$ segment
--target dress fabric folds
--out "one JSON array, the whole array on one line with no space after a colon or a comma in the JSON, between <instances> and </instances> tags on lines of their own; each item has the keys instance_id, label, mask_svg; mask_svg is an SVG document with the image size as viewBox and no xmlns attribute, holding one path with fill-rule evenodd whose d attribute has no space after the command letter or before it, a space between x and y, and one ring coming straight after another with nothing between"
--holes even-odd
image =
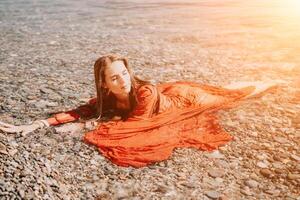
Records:
<instances>
[{"instance_id":1,"label":"dress fabric folds","mask_svg":"<svg viewBox=\"0 0 300 200\"><path fill-rule=\"evenodd\" d=\"M137 89L137 97L139 102L136 108L130 115L126 121L113 121L102 123L94 130L86 133L83 138L85 142L96 146L103 155L117 165L124 166L142 167L153 163L167 159L170 157L174 148L189 147L195 148L201 150L214 150L230 141L232 137L222 129L218 122L217 115L218 110L231 107L255 90L252 86L236 90L232 90L195 83L187 82L170 83L160 84L156 86L150 85L143 85ZM153 107L159 98L159 108L158 113L153 113Z\"/></svg>"}]
</instances>

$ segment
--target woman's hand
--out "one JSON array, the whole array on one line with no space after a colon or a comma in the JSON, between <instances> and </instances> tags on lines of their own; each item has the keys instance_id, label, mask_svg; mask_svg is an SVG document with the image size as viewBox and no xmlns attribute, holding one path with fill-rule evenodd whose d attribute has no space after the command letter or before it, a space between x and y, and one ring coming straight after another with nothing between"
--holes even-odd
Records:
<instances>
[{"instance_id":1,"label":"woman's hand","mask_svg":"<svg viewBox=\"0 0 300 200\"><path fill-rule=\"evenodd\" d=\"M24 125L16 126L2 122L0 120L0 130L7 133L21 133L22 136L26 136L27 134L32 132L39 128L42 128L50 126L46 120L38 120L29 125Z\"/></svg>"}]
</instances>

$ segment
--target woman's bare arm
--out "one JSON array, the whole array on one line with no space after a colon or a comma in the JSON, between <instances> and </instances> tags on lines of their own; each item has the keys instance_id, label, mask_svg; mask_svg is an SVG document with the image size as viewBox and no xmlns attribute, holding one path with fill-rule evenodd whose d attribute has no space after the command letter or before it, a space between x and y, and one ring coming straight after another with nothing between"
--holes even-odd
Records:
<instances>
[{"instance_id":1,"label":"woman's bare arm","mask_svg":"<svg viewBox=\"0 0 300 200\"><path fill-rule=\"evenodd\" d=\"M86 104L78 107L78 108L64 112L56 114L51 117L47 119L47 121L49 124L49 125L53 126L61 124L75 121L81 119L88 119L94 117L96 114L96 98L93 98Z\"/></svg>"},{"instance_id":2,"label":"woman's bare arm","mask_svg":"<svg viewBox=\"0 0 300 200\"><path fill-rule=\"evenodd\" d=\"M96 114L96 98L93 98L86 104L78 107L78 108L69 111L56 114L52 117L49 118L45 120L37 120L32 123L28 125L24 125L16 126L2 122L0 120L0 130L7 133L20 133L23 135L25 135L37 129L61 124L75 121L82 118L82 119L86 119L94 117Z\"/></svg>"}]
</instances>

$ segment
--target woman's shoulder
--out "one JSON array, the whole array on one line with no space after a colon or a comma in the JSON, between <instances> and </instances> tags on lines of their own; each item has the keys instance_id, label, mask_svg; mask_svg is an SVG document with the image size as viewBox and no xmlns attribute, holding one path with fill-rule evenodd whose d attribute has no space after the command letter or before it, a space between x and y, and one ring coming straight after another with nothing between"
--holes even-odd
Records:
<instances>
[{"instance_id":1,"label":"woman's shoulder","mask_svg":"<svg viewBox=\"0 0 300 200\"><path fill-rule=\"evenodd\" d=\"M152 84L142 84L144 85L139 85L136 90L138 92L136 93L147 92L152 92L156 90L156 88L157 90L156 85Z\"/></svg>"},{"instance_id":2,"label":"woman's shoulder","mask_svg":"<svg viewBox=\"0 0 300 200\"><path fill-rule=\"evenodd\" d=\"M157 95L157 89L155 85L153 84L143 84L145 85L141 85L137 87L136 93L138 98L148 97L153 95Z\"/></svg>"}]
</instances>

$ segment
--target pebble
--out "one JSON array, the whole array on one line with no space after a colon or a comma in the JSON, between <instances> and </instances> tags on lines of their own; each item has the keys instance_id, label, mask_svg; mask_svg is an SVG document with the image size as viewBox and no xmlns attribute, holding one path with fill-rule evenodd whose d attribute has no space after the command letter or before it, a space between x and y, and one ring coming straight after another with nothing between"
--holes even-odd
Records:
<instances>
[{"instance_id":1,"label":"pebble","mask_svg":"<svg viewBox=\"0 0 300 200\"><path fill-rule=\"evenodd\" d=\"M260 172L263 176L269 178L273 176L273 172L271 170L267 169L261 169Z\"/></svg>"},{"instance_id":2,"label":"pebble","mask_svg":"<svg viewBox=\"0 0 300 200\"><path fill-rule=\"evenodd\" d=\"M216 179L215 177L215 181L219 183L223 183L224 179L222 178L217 177Z\"/></svg>"},{"instance_id":3,"label":"pebble","mask_svg":"<svg viewBox=\"0 0 300 200\"><path fill-rule=\"evenodd\" d=\"M55 107L59 105L57 102L47 102L46 106L51 107Z\"/></svg>"},{"instance_id":4,"label":"pebble","mask_svg":"<svg viewBox=\"0 0 300 200\"><path fill-rule=\"evenodd\" d=\"M282 157L278 155L274 155L273 158L276 162L277 161L281 162L285 159L283 158Z\"/></svg>"},{"instance_id":5,"label":"pebble","mask_svg":"<svg viewBox=\"0 0 300 200\"><path fill-rule=\"evenodd\" d=\"M166 192L170 189L166 186L162 185L158 185L156 189L155 188L155 192L166 193L168 193Z\"/></svg>"},{"instance_id":6,"label":"pebble","mask_svg":"<svg viewBox=\"0 0 300 200\"><path fill-rule=\"evenodd\" d=\"M221 177L225 175L225 171L221 169L210 169L208 172L208 174L212 177L216 178L217 177Z\"/></svg>"},{"instance_id":7,"label":"pebble","mask_svg":"<svg viewBox=\"0 0 300 200\"><path fill-rule=\"evenodd\" d=\"M255 188L258 187L259 183L257 181L250 179L245 181L245 185L246 185L251 188Z\"/></svg>"},{"instance_id":8,"label":"pebble","mask_svg":"<svg viewBox=\"0 0 300 200\"><path fill-rule=\"evenodd\" d=\"M50 41L49 43L50 45L54 45L57 44L57 41Z\"/></svg>"},{"instance_id":9,"label":"pebble","mask_svg":"<svg viewBox=\"0 0 300 200\"><path fill-rule=\"evenodd\" d=\"M59 185L59 189L60 193L65 194L69 193L68 192L68 188L65 184L61 183Z\"/></svg>"},{"instance_id":10,"label":"pebble","mask_svg":"<svg viewBox=\"0 0 300 200\"><path fill-rule=\"evenodd\" d=\"M208 191L204 193L206 194L205 195L210 198L213 199L218 199L221 195L219 192L215 191Z\"/></svg>"},{"instance_id":11,"label":"pebble","mask_svg":"<svg viewBox=\"0 0 300 200\"><path fill-rule=\"evenodd\" d=\"M250 133L252 134L251 135L255 137L259 136L258 135L258 133L254 131Z\"/></svg>"},{"instance_id":12,"label":"pebble","mask_svg":"<svg viewBox=\"0 0 300 200\"><path fill-rule=\"evenodd\" d=\"M279 143L284 144L292 143L289 141L289 140L283 137L274 137L274 140Z\"/></svg>"},{"instance_id":13,"label":"pebble","mask_svg":"<svg viewBox=\"0 0 300 200\"><path fill-rule=\"evenodd\" d=\"M248 189L250 188L244 188L246 189L242 189L241 192L243 194L247 196L250 196L254 194Z\"/></svg>"},{"instance_id":14,"label":"pebble","mask_svg":"<svg viewBox=\"0 0 300 200\"><path fill-rule=\"evenodd\" d=\"M217 188L222 185L223 180L217 180L218 178L214 179L209 179L205 180L204 178L204 181L208 183L208 184L214 188Z\"/></svg>"},{"instance_id":15,"label":"pebble","mask_svg":"<svg viewBox=\"0 0 300 200\"><path fill-rule=\"evenodd\" d=\"M87 190L91 190L95 188L95 184L91 183L85 183L85 185L83 187Z\"/></svg>"},{"instance_id":16,"label":"pebble","mask_svg":"<svg viewBox=\"0 0 300 200\"><path fill-rule=\"evenodd\" d=\"M291 180L296 180L300 179L300 174L297 174L289 173L287 176L288 179Z\"/></svg>"},{"instance_id":17,"label":"pebble","mask_svg":"<svg viewBox=\"0 0 300 200\"><path fill-rule=\"evenodd\" d=\"M291 153L290 158L296 161L299 161L300 163L300 157L296 155L292 154Z\"/></svg>"},{"instance_id":18,"label":"pebble","mask_svg":"<svg viewBox=\"0 0 300 200\"><path fill-rule=\"evenodd\" d=\"M93 159L89 162L93 165L98 165L98 162L95 160Z\"/></svg>"},{"instance_id":19,"label":"pebble","mask_svg":"<svg viewBox=\"0 0 300 200\"><path fill-rule=\"evenodd\" d=\"M8 153L6 149L6 146L4 144L0 143L0 153L2 154L6 154L7 156Z\"/></svg>"},{"instance_id":20,"label":"pebble","mask_svg":"<svg viewBox=\"0 0 300 200\"><path fill-rule=\"evenodd\" d=\"M115 198L118 199L122 199L130 197L129 196L129 191L126 189L122 188L118 188L114 191L115 193Z\"/></svg>"},{"instance_id":21,"label":"pebble","mask_svg":"<svg viewBox=\"0 0 300 200\"><path fill-rule=\"evenodd\" d=\"M274 172L278 174L284 174L285 172L285 170L281 169L275 169Z\"/></svg>"},{"instance_id":22,"label":"pebble","mask_svg":"<svg viewBox=\"0 0 300 200\"><path fill-rule=\"evenodd\" d=\"M266 190L265 193L270 194L274 196L278 196L280 194L280 190L274 189L268 189L270 190Z\"/></svg>"},{"instance_id":23,"label":"pebble","mask_svg":"<svg viewBox=\"0 0 300 200\"><path fill-rule=\"evenodd\" d=\"M256 165L261 168L268 168L268 164L264 162L258 162Z\"/></svg>"},{"instance_id":24,"label":"pebble","mask_svg":"<svg viewBox=\"0 0 300 200\"><path fill-rule=\"evenodd\" d=\"M18 154L18 150L16 149L11 149L8 151L9 155L13 157L17 152Z\"/></svg>"},{"instance_id":25,"label":"pebble","mask_svg":"<svg viewBox=\"0 0 300 200\"><path fill-rule=\"evenodd\" d=\"M42 93L49 94L53 93L53 90L43 87L44 88L40 88L40 90Z\"/></svg>"},{"instance_id":26,"label":"pebble","mask_svg":"<svg viewBox=\"0 0 300 200\"><path fill-rule=\"evenodd\" d=\"M220 159L224 158L224 155L222 154L217 150L213 151L212 153L208 153L204 155L208 158L210 158Z\"/></svg>"},{"instance_id":27,"label":"pebble","mask_svg":"<svg viewBox=\"0 0 300 200\"><path fill-rule=\"evenodd\" d=\"M273 161L272 165L274 168L279 169L284 169L285 168L285 164L281 163L283 162L276 162L278 161L274 162Z\"/></svg>"},{"instance_id":28,"label":"pebble","mask_svg":"<svg viewBox=\"0 0 300 200\"><path fill-rule=\"evenodd\" d=\"M20 197L23 198L25 197L25 191L23 189L19 189L21 190L18 190Z\"/></svg>"},{"instance_id":29,"label":"pebble","mask_svg":"<svg viewBox=\"0 0 300 200\"><path fill-rule=\"evenodd\" d=\"M215 159L214 162L216 166L216 167L223 168L225 169L230 167L230 166L226 160L220 159Z\"/></svg>"},{"instance_id":30,"label":"pebble","mask_svg":"<svg viewBox=\"0 0 300 200\"><path fill-rule=\"evenodd\" d=\"M232 170L236 170L240 164L240 162L238 161L233 161L229 163L229 165Z\"/></svg>"}]
</instances>

